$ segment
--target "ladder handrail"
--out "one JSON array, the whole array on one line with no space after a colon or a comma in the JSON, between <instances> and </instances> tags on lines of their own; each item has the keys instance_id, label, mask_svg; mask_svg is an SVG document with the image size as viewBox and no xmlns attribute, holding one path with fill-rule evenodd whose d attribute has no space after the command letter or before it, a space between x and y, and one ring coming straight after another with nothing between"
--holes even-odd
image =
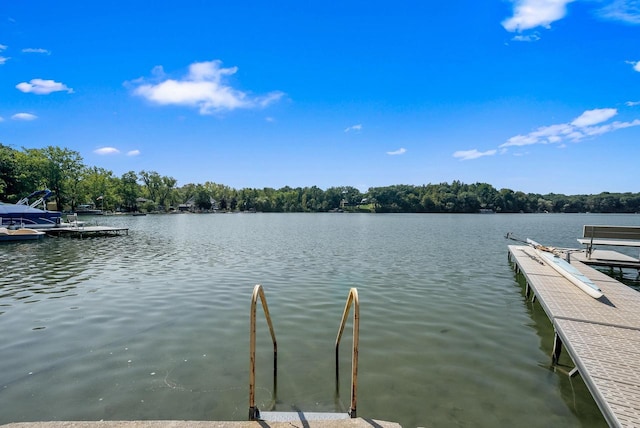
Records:
<instances>
[{"instance_id":1,"label":"ladder handrail","mask_svg":"<svg viewBox=\"0 0 640 428\"><path fill-rule=\"evenodd\" d=\"M250 357L249 414L249 420L254 420L259 419L259 410L255 404L255 364L256 342L256 309L258 296L260 298L264 312L269 328L272 339L274 352L274 385L276 384L277 372L277 344L274 330L263 289L261 285L257 284L254 288L252 296L250 322Z\"/></svg>"},{"instance_id":2,"label":"ladder handrail","mask_svg":"<svg viewBox=\"0 0 640 428\"><path fill-rule=\"evenodd\" d=\"M348 297L343 313L342 319L336 340L335 345L336 371L336 380L338 383L339 373L339 346L352 303L354 307L353 322L353 338L352 361L351 392L351 404L349 414L351 418L356 418L357 380L358 359L359 339L359 302L357 288L351 288Z\"/></svg>"}]
</instances>

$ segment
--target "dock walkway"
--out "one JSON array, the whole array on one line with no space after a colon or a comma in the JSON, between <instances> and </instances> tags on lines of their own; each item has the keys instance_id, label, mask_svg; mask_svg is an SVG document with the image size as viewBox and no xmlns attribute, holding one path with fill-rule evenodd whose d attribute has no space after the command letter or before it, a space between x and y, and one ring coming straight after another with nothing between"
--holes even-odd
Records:
<instances>
[{"instance_id":1,"label":"dock walkway","mask_svg":"<svg viewBox=\"0 0 640 428\"><path fill-rule=\"evenodd\" d=\"M572 258L572 265L596 283L605 295L599 299L594 299L575 286L537 258L533 249L527 246L509 245L509 256L516 270L523 274L527 283L527 296L532 290L553 325L556 333L554 355L556 359L563 344L567 350L593 397L610 426L619 427L640 426L640 293L604 274Z\"/></svg>"},{"instance_id":2,"label":"dock walkway","mask_svg":"<svg viewBox=\"0 0 640 428\"><path fill-rule=\"evenodd\" d=\"M82 238L86 236L94 236L117 235L123 232L128 235L128 228L121 228L105 226L69 226L65 227L56 227L43 229L39 229L49 235L58 236L69 236Z\"/></svg>"},{"instance_id":3,"label":"dock walkway","mask_svg":"<svg viewBox=\"0 0 640 428\"><path fill-rule=\"evenodd\" d=\"M12 423L0 426L0 428L266 428L290 428L298 426L313 428L402 428L399 424L391 422L360 418L329 421L325 420L318 421L310 420L300 420L295 423L287 422L243 421L146 421L68 421L33 422Z\"/></svg>"},{"instance_id":4,"label":"dock walkway","mask_svg":"<svg viewBox=\"0 0 640 428\"><path fill-rule=\"evenodd\" d=\"M577 260L587 265L615 268L620 268L635 269L640 271L640 261L636 258L611 250L604 250L596 249L592 252L591 257L587 257L586 252L579 252L571 255L572 260Z\"/></svg>"}]
</instances>

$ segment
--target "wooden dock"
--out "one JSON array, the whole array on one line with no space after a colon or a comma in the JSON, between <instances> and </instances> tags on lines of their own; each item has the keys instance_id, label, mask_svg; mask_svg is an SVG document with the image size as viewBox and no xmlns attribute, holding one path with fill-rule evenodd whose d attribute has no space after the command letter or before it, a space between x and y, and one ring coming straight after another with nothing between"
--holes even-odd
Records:
<instances>
[{"instance_id":1,"label":"wooden dock","mask_svg":"<svg viewBox=\"0 0 640 428\"><path fill-rule=\"evenodd\" d=\"M81 238L91 236L107 236L118 235L124 232L124 233L128 235L128 228L120 228L105 226L65 226L61 227L57 227L44 229L40 230L45 232L49 235L54 236L64 236Z\"/></svg>"},{"instance_id":2,"label":"wooden dock","mask_svg":"<svg viewBox=\"0 0 640 428\"><path fill-rule=\"evenodd\" d=\"M609 425L615 427L640 427L640 293L579 261L572 255L572 265L596 283L605 295L596 300L580 290L550 267L542 263L530 246L509 245L509 258L517 272L521 272L526 279L527 296L533 293L540 303L555 328L555 340L552 361L557 362L563 344Z\"/></svg>"}]
</instances>

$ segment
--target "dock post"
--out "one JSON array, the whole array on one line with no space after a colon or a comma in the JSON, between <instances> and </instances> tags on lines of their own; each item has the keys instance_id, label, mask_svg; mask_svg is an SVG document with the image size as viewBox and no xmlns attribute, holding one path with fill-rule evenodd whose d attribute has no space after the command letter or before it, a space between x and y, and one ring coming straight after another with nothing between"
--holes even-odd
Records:
<instances>
[{"instance_id":1,"label":"dock post","mask_svg":"<svg viewBox=\"0 0 640 428\"><path fill-rule=\"evenodd\" d=\"M558 331L554 331L554 344L552 354L552 365L554 366L558 364L560 355L562 350L562 342L557 332Z\"/></svg>"}]
</instances>

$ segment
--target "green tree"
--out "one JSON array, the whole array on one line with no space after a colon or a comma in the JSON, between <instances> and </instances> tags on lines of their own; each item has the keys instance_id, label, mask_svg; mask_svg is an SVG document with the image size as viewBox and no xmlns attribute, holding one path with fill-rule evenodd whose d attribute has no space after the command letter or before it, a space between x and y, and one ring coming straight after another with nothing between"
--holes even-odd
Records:
<instances>
[{"instance_id":1,"label":"green tree","mask_svg":"<svg viewBox=\"0 0 640 428\"><path fill-rule=\"evenodd\" d=\"M162 183L161 177L156 171L147 172L143 170L138 173L139 179L143 181L144 186L143 187L146 191L145 195L148 200L157 201L157 193Z\"/></svg>"},{"instance_id":2,"label":"green tree","mask_svg":"<svg viewBox=\"0 0 640 428\"><path fill-rule=\"evenodd\" d=\"M84 169L80 186L78 204L93 204L101 209L109 210L113 209L117 206L123 203L118 191L119 185L119 180L115 177L111 171L102 168L94 167Z\"/></svg>"},{"instance_id":3,"label":"green tree","mask_svg":"<svg viewBox=\"0 0 640 428\"><path fill-rule=\"evenodd\" d=\"M62 209L68 203L73 211L76 206L78 191L78 187L84 167L83 160L79 152L54 146L48 146L41 150L43 155L47 160L44 171L45 175L44 177L47 187L55 193L55 199L58 209Z\"/></svg>"},{"instance_id":4,"label":"green tree","mask_svg":"<svg viewBox=\"0 0 640 428\"><path fill-rule=\"evenodd\" d=\"M17 151L0 143L0 200L16 201L18 197L23 191L18 180L19 175L18 164L16 157Z\"/></svg>"},{"instance_id":5,"label":"green tree","mask_svg":"<svg viewBox=\"0 0 640 428\"><path fill-rule=\"evenodd\" d=\"M47 167L49 162L46 158L41 150L33 149L23 149L23 151L15 153L17 175L17 179L21 184L20 192L18 196L23 197L34 191L46 188L48 184L45 177Z\"/></svg>"},{"instance_id":6,"label":"green tree","mask_svg":"<svg viewBox=\"0 0 640 428\"><path fill-rule=\"evenodd\" d=\"M199 184L196 188L195 198L194 205L200 210L210 210L212 207L211 196L205 187Z\"/></svg>"},{"instance_id":7,"label":"green tree","mask_svg":"<svg viewBox=\"0 0 640 428\"><path fill-rule=\"evenodd\" d=\"M129 171L120 178L120 185L118 190L118 194L121 199L123 208L128 211L135 211L137 208L136 200L141 193L139 184L137 183L138 177L134 171Z\"/></svg>"}]
</instances>

